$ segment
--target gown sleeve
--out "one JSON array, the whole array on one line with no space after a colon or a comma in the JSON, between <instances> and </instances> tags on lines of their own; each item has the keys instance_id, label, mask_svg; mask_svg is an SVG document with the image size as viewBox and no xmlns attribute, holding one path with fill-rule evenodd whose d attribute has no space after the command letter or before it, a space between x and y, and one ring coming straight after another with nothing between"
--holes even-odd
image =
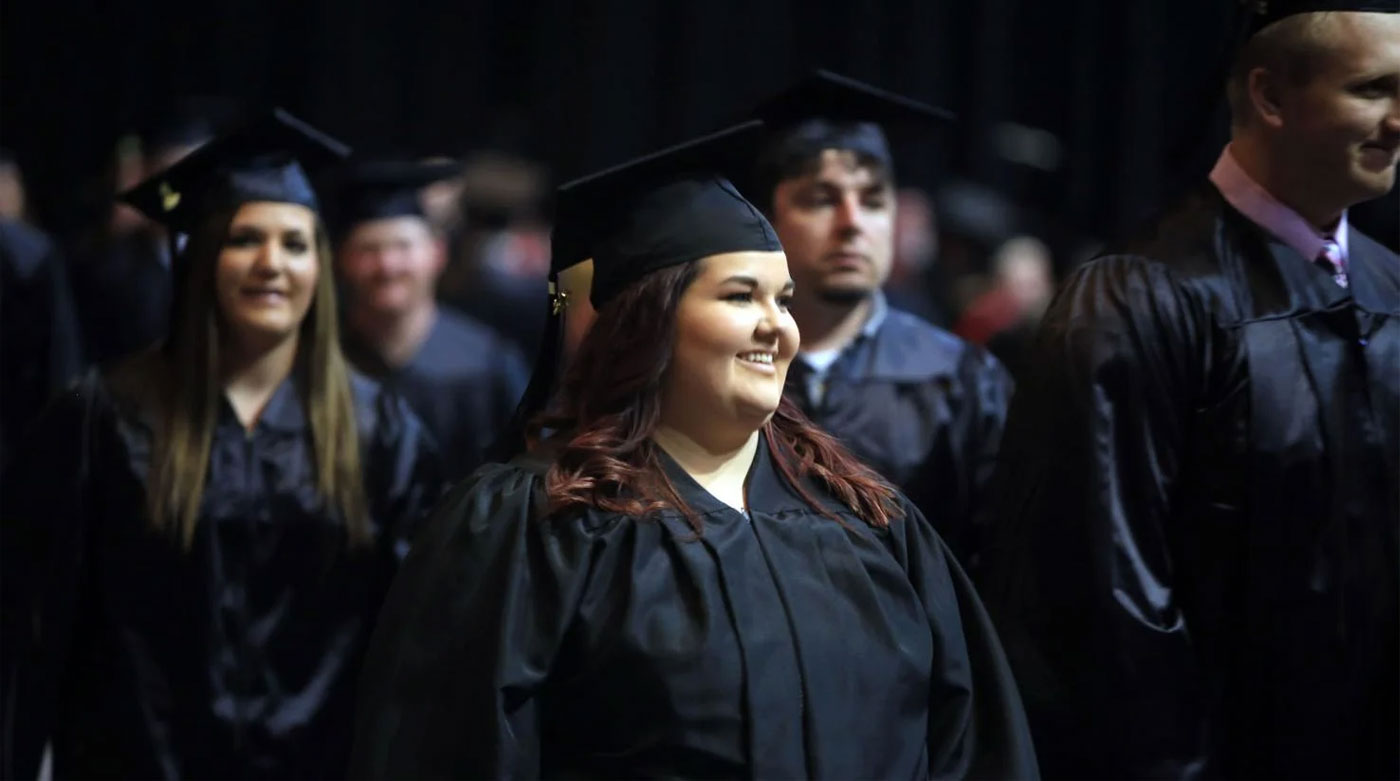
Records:
<instances>
[{"instance_id":1,"label":"gown sleeve","mask_svg":"<svg viewBox=\"0 0 1400 781\"><path fill-rule=\"evenodd\" d=\"M1046 776L1133 777L1183 776L1199 752L1200 716L1190 632L1175 595L1168 523L1189 412L1211 351L1204 303L1163 266L1136 256L1100 258L1069 279L1045 317L1030 368L1012 407L997 478L998 498L978 578L1018 678Z\"/></svg>"},{"instance_id":2,"label":"gown sleeve","mask_svg":"<svg viewBox=\"0 0 1400 781\"><path fill-rule=\"evenodd\" d=\"M968 562L973 562L980 553L983 531L981 524L987 503L989 487L996 465L1010 400L1014 387L1013 380L999 360L988 352L979 348L970 350L964 369L964 385L968 389L970 405L965 416L961 458L965 466L967 484L964 488L967 505L962 511L967 515L952 525L962 537L948 542Z\"/></svg>"},{"instance_id":3,"label":"gown sleeve","mask_svg":"<svg viewBox=\"0 0 1400 781\"><path fill-rule=\"evenodd\" d=\"M970 580L932 526L914 505L904 502L905 518L895 521L895 548L926 611L937 651L930 681L928 741L930 778L1035 779L1039 776L1033 744L1016 684L996 632Z\"/></svg>"},{"instance_id":4,"label":"gown sleeve","mask_svg":"<svg viewBox=\"0 0 1400 781\"><path fill-rule=\"evenodd\" d=\"M535 778L541 773L538 694L547 677L588 578L596 543L578 524L538 518L538 474L514 465L487 465L451 492L435 511L397 577L382 612L362 676L351 771L355 778Z\"/></svg>"},{"instance_id":5,"label":"gown sleeve","mask_svg":"<svg viewBox=\"0 0 1400 781\"><path fill-rule=\"evenodd\" d=\"M498 392L496 412L499 416L496 426L501 427L512 417L529 381L531 369L518 349L503 340L499 346L500 355L498 373Z\"/></svg>"},{"instance_id":6,"label":"gown sleeve","mask_svg":"<svg viewBox=\"0 0 1400 781\"><path fill-rule=\"evenodd\" d=\"M445 472L439 448L423 421L412 412L406 401L394 393L380 390L376 403L374 435L366 476L375 516L385 525L386 540L399 560L406 556L414 536L423 526L428 515L446 491Z\"/></svg>"},{"instance_id":7,"label":"gown sleeve","mask_svg":"<svg viewBox=\"0 0 1400 781\"><path fill-rule=\"evenodd\" d=\"M40 758L54 722L56 702L76 623L87 560L91 463L98 409L95 374L55 398L38 420L0 478L0 601L4 611L0 624L0 778L37 778Z\"/></svg>"}]
</instances>

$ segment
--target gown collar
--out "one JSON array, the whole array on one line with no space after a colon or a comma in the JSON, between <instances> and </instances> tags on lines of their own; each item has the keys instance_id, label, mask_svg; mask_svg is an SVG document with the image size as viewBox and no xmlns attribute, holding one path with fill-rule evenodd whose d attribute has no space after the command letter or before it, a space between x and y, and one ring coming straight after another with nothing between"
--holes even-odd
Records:
<instances>
[{"instance_id":1,"label":"gown collar","mask_svg":"<svg viewBox=\"0 0 1400 781\"><path fill-rule=\"evenodd\" d=\"M816 512L790 486L774 464L766 434L760 431L754 459L745 481L746 504L750 513L774 514L787 511ZM658 446L659 458L663 469L681 498L699 515L705 516L731 512L742 515L737 509L720 500L699 484L668 454ZM814 486L809 486L809 491L819 498L825 494Z\"/></svg>"},{"instance_id":2,"label":"gown collar","mask_svg":"<svg viewBox=\"0 0 1400 781\"><path fill-rule=\"evenodd\" d=\"M264 428L285 433L300 433L307 428L307 419L298 388L292 376L288 376L280 383L267 402L254 428ZM226 395L220 394L220 419L242 427Z\"/></svg>"}]
</instances>

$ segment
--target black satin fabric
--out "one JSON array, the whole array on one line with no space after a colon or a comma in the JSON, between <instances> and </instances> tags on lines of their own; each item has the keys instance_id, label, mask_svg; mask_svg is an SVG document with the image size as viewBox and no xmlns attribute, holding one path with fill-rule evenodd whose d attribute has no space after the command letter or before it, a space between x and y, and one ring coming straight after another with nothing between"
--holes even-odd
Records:
<instances>
[{"instance_id":1,"label":"black satin fabric","mask_svg":"<svg viewBox=\"0 0 1400 781\"><path fill-rule=\"evenodd\" d=\"M448 309L440 307L438 317L426 340L409 363L396 369L387 366L365 346L346 333L346 354L357 367L403 397L431 432L441 454L445 475L450 483L463 479L485 460L486 452L511 416L529 377L528 367L515 346L485 326Z\"/></svg>"},{"instance_id":2,"label":"black satin fabric","mask_svg":"<svg viewBox=\"0 0 1400 781\"><path fill-rule=\"evenodd\" d=\"M876 531L830 502L847 527L814 512L781 480L762 442L747 484L751 520L709 495L668 459L668 475L705 524L699 538L675 512L647 521L594 511L541 520L543 464L524 456L511 464L486 466L441 504L392 589L365 667L351 776L375 778L691 777L824 778L1034 777L1037 771L1019 700L995 635L969 582L929 524L912 508L887 531Z\"/></svg>"},{"instance_id":3,"label":"black satin fabric","mask_svg":"<svg viewBox=\"0 0 1400 781\"><path fill-rule=\"evenodd\" d=\"M830 366L823 398L818 404L808 397L802 361L795 361L789 371L786 394L817 424L840 439L845 446L905 493L932 523L962 563L973 562L979 548L977 517L984 505L986 485L992 474L1013 384L1009 375L992 355L909 314L892 309L873 336L862 336Z\"/></svg>"},{"instance_id":4,"label":"black satin fabric","mask_svg":"<svg viewBox=\"0 0 1400 781\"><path fill-rule=\"evenodd\" d=\"M1350 232L1350 289L1237 214L1211 187L1158 224L1153 234L1119 254L1097 259L1068 280L1044 320L1031 373L1013 404L996 483L995 537L978 578L1016 669L1047 777L1394 778L1400 776L1400 604L1400 458L1400 259L1357 231Z\"/></svg>"},{"instance_id":5,"label":"black satin fabric","mask_svg":"<svg viewBox=\"0 0 1400 781\"><path fill-rule=\"evenodd\" d=\"M343 776L349 751L355 681L377 612L410 536L442 492L436 453L405 403L358 376L355 383L366 487L376 534L372 548L349 549L344 528L316 495L307 419L291 379L278 388L252 432L246 433L225 401L219 413L198 529L189 552L149 528L144 508L150 441L148 421L132 401L141 388L139 373L117 383L94 372L47 410L36 437L3 478L4 668L4 778L33 778L45 739L52 740L56 778L330 778Z\"/></svg>"}]
</instances>

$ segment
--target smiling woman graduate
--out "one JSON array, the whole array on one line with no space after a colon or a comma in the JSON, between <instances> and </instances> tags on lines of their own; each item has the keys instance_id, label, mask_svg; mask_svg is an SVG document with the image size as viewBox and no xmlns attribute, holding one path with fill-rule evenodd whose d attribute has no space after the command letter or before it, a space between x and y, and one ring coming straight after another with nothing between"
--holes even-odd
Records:
<instances>
[{"instance_id":1,"label":"smiling woman graduate","mask_svg":"<svg viewBox=\"0 0 1400 781\"><path fill-rule=\"evenodd\" d=\"M132 203L189 239L175 260L176 292L169 339L162 346L90 375L49 409L3 479L3 522L3 778L34 778L45 741L53 743L54 777L197 778L328 778L345 773L355 677L378 610L412 527L441 492L435 452L406 405L348 370L337 345L337 323L327 244L306 170L344 155L340 144L279 110L221 138L125 196Z\"/></svg>"},{"instance_id":2,"label":"smiling woman graduate","mask_svg":"<svg viewBox=\"0 0 1400 781\"><path fill-rule=\"evenodd\" d=\"M391 591L364 674L351 774L372 777L700 777L821 778L1032 777L1037 772L1017 694L992 629L972 589L932 527L901 495L783 400L783 381L799 342L787 305L793 288L784 255L769 223L719 174L730 155L740 160L755 126L732 128L561 187L555 248L562 266L591 256L597 317L542 414L534 418L528 451L508 464L483 467L440 506ZM553 355L538 364L548 375Z\"/></svg>"}]
</instances>

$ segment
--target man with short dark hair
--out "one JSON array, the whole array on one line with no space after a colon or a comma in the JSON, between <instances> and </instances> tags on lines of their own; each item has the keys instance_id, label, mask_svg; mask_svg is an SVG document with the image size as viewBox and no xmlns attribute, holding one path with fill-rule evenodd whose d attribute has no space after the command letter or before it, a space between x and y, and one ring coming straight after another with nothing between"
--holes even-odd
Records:
<instances>
[{"instance_id":1,"label":"man with short dark hair","mask_svg":"<svg viewBox=\"0 0 1400 781\"><path fill-rule=\"evenodd\" d=\"M785 250L796 288L791 308L802 334L801 350L788 373L787 394L805 413L902 490L926 515L964 563L977 553L975 517L994 463L1011 384L1007 372L988 353L910 314L889 307L881 288L892 270L895 206L893 159L879 122L928 125L946 118L945 112L834 74L818 72L763 104L758 113L773 129L755 168L752 201L766 210Z\"/></svg>"},{"instance_id":2,"label":"man with short dark hair","mask_svg":"<svg viewBox=\"0 0 1400 781\"><path fill-rule=\"evenodd\" d=\"M1400 14L1355 0L1296 0L1251 6L1259 16L1232 78L1233 136L1203 188L1130 245L1087 264L1068 280L1045 317L1030 370L1012 407L996 484L1000 489L979 581L1018 674L1046 777L1397 778L1400 774L1400 382L1400 257L1347 224L1347 208L1391 189L1400 145Z\"/></svg>"}]
</instances>

